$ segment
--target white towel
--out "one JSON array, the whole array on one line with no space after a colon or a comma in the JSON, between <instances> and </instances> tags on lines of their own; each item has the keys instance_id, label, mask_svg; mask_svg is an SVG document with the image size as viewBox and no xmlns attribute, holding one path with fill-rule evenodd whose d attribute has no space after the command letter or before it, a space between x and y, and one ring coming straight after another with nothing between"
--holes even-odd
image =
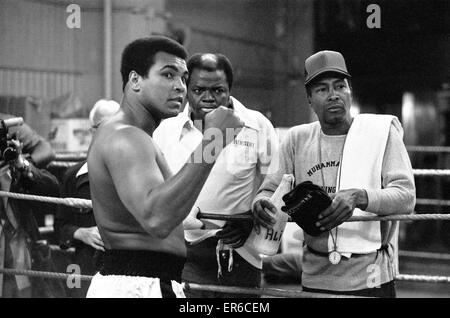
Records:
<instances>
[{"instance_id":1,"label":"white towel","mask_svg":"<svg viewBox=\"0 0 450 318\"><path fill-rule=\"evenodd\" d=\"M398 129L402 137L403 131L399 122L395 116L388 115L360 114L354 118L346 139L341 162L340 183L338 181L339 190L354 188L365 189L382 189L382 184L381 173L384 154L391 124ZM352 253L365 254L373 252L381 247L381 233L379 220L370 222L346 222L339 226L337 244L337 250L342 253ZM375 214L355 208L352 216L374 216ZM329 250L333 249L333 242L330 235L328 242Z\"/></svg>"}]
</instances>

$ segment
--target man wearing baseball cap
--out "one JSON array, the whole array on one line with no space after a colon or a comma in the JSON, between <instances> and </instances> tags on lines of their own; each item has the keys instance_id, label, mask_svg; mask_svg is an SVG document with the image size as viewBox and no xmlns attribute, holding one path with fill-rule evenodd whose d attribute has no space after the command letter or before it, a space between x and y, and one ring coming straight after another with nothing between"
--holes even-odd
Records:
<instances>
[{"instance_id":1,"label":"man wearing baseball cap","mask_svg":"<svg viewBox=\"0 0 450 318\"><path fill-rule=\"evenodd\" d=\"M397 117L389 115L361 114L352 118L350 111L353 97L349 71L341 53L333 51L320 51L305 59L305 84L308 101L319 120L313 123L296 126L290 129L280 148L280 163L278 172L266 177L253 203L253 210L257 225L271 227L272 215L265 211L275 209L268 199L276 189L283 174L294 173L297 185L304 181L310 181L322 187L332 199L330 206L316 215L315 229L303 228L305 235L302 281L304 291L334 294L380 297L395 297L396 252L398 232L398 222L377 221L365 222L346 222L351 216L379 216L412 213L415 203L415 187L411 164L403 140L403 131Z\"/></svg>"}]
</instances>

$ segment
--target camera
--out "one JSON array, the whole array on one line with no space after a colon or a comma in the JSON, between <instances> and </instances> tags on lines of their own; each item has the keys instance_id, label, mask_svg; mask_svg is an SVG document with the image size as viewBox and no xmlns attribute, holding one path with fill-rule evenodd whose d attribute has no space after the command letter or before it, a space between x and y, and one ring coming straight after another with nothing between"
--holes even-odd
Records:
<instances>
[{"instance_id":1,"label":"camera","mask_svg":"<svg viewBox=\"0 0 450 318\"><path fill-rule=\"evenodd\" d=\"M9 163L17 159L20 153L16 147L9 145L12 138L9 134L9 128L16 126L19 126L23 124L23 117L14 117L16 118L4 119L0 119L0 160L2 160Z\"/></svg>"}]
</instances>

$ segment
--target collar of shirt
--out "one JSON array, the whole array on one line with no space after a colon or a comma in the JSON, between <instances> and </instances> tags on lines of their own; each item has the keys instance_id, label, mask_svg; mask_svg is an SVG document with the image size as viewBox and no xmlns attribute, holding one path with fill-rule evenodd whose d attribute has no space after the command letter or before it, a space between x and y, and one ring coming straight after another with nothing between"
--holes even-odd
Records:
<instances>
[{"instance_id":1,"label":"collar of shirt","mask_svg":"<svg viewBox=\"0 0 450 318\"><path fill-rule=\"evenodd\" d=\"M177 136L179 136L179 141L189 131L196 128L191 118L191 114L192 110L187 102L186 105L182 113L181 113L176 117L177 121L174 130ZM233 108L237 116L242 120L243 120L246 127L258 131L259 127L256 121L255 121L247 108L235 98L231 96Z\"/></svg>"},{"instance_id":2,"label":"collar of shirt","mask_svg":"<svg viewBox=\"0 0 450 318\"><path fill-rule=\"evenodd\" d=\"M87 163L88 162L84 163L80 169L78 171L76 175L77 178L82 175L85 174L89 173L88 172L88 167Z\"/></svg>"}]
</instances>

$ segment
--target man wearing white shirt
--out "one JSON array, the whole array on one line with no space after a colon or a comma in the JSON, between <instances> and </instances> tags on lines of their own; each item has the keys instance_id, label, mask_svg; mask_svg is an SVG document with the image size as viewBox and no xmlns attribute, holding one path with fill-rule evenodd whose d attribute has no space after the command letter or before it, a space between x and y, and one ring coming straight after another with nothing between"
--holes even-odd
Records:
<instances>
[{"instance_id":1,"label":"man wearing white shirt","mask_svg":"<svg viewBox=\"0 0 450 318\"><path fill-rule=\"evenodd\" d=\"M223 54L194 54L188 61L187 66L189 74L187 95L188 101L183 112L176 117L164 120L154 133L154 139L162 151L173 173L177 172L189 158L201 141L204 134L214 134L214 131L203 131L204 116L221 105L233 109L236 115L244 121L245 126L232 143L221 152L206 182L203 187L191 213L192 218L198 211L213 213L235 215L251 210L251 204L257 190L260 186L270 164L272 156L277 159L278 141L274 128L268 119L258 112L247 108L230 95L233 79L233 73L231 63ZM182 277L184 281L203 284L218 284L232 286L259 287L261 279L261 268L262 264L260 256L245 243L252 227L252 223L213 221L208 221L209 229L184 230L187 244L187 258ZM187 297L220 297L224 294L211 292L186 291ZM204 149L204 155L209 149Z\"/></svg>"}]
</instances>

